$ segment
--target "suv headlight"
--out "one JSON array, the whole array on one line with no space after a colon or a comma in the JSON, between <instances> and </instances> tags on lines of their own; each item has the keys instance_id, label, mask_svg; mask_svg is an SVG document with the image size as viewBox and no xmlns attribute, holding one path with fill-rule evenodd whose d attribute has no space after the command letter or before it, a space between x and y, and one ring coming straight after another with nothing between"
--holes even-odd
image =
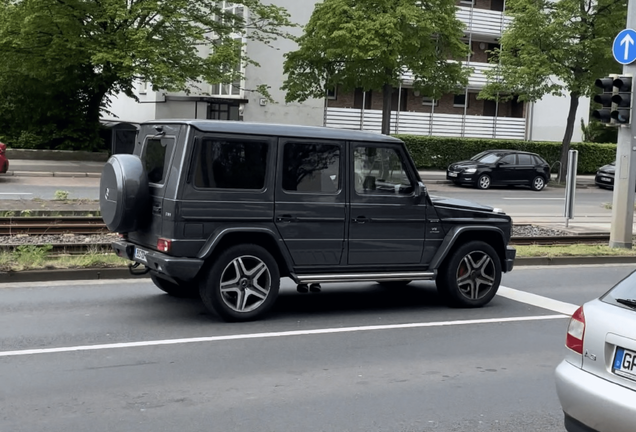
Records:
<instances>
[{"instance_id":1,"label":"suv headlight","mask_svg":"<svg viewBox=\"0 0 636 432\"><path fill-rule=\"evenodd\" d=\"M468 168L464 170L464 173L467 174L472 174L476 172L476 167L471 167L473 168Z\"/></svg>"}]
</instances>

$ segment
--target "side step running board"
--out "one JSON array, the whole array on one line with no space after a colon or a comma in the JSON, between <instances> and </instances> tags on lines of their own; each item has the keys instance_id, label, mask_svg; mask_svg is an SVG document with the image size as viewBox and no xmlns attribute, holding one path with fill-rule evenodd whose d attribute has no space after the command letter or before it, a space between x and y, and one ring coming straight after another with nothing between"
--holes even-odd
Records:
<instances>
[{"instance_id":1,"label":"side step running board","mask_svg":"<svg viewBox=\"0 0 636 432\"><path fill-rule=\"evenodd\" d=\"M399 272L395 273L363 273L341 274L327 274L305 275L293 275L292 278L298 283L308 284L313 283L351 282L380 281L415 280L433 280L436 276L436 272Z\"/></svg>"}]
</instances>

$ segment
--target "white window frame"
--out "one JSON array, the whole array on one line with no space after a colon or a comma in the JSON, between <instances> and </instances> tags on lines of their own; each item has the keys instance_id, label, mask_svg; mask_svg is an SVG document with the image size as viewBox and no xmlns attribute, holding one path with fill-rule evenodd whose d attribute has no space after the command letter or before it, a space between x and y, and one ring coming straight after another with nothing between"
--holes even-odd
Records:
<instances>
[{"instance_id":1,"label":"white window frame","mask_svg":"<svg viewBox=\"0 0 636 432\"><path fill-rule=\"evenodd\" d=\"M422 105L425 106L438 106L438 100L436 100L430 97L424 96L422 98Z\"/></svg>"}]
</instances>

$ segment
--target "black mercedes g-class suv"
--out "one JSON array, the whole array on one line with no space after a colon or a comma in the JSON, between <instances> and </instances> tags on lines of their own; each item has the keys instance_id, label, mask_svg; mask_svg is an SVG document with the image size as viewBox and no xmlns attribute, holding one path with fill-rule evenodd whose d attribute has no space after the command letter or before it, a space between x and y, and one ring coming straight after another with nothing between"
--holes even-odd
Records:
<instances>
[{"instance_id":1,"label":"black mercedes g-class suv","mask_svg":"<svg viewBox=\"0 0 636 432\"><path fill-rule=\"evenodd\" d=\"M439 294L451 305L459 307L482 307L495 296L503 273L512 270L516 250L508 246L512 227L511 218L498 209L464 201L429 196L402 141L392 137L371 133L314 127L197 120L150 121L141 125L132 155L116 154L104 166L100 186L100 206L103 219L110 230L121 234L121 240L112 243L117 254L134 262L130 269L143 265L157 287L174 296L200 295L206 307L228 321L257 320L271 308L278 294L281 276L291 278L301 292L320 290L320 283L374 281L389 287L403 286L414 280L435 280Z\"/></svg>"}]
</instances>

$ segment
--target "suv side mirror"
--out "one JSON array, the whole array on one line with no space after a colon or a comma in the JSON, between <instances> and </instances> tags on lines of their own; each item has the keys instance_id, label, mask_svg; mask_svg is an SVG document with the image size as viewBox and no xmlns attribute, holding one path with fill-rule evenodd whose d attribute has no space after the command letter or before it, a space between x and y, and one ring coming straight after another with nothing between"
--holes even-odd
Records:
<instances>
[{"instance_id":1,"label":"suv side mirror","mask_svg":"<svg viewBox=\"0 0 636 432\"><path fill-rule=\"evenodd\" d=\"M420 181L418 181L415 186L414 190L414 194L416 198L420 198L420 199L426 195L427 191L427 189L424 183Z\"/></svg>"}]
</instances>

